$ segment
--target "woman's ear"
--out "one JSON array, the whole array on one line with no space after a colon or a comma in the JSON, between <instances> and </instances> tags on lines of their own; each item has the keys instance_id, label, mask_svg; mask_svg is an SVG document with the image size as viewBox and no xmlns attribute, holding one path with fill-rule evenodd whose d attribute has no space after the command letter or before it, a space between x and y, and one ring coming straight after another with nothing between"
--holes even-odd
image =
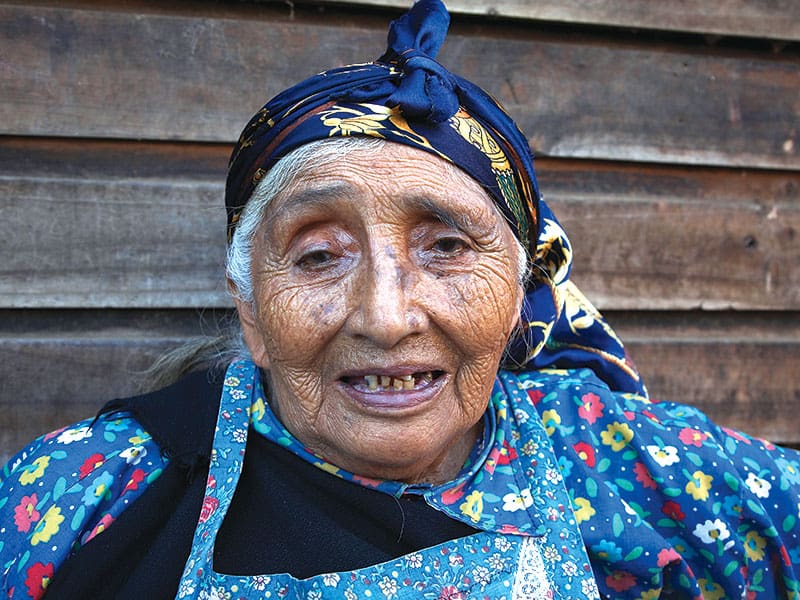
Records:
<instances>
[{"instance_id":1,"label":"woman's ear","mask_svg":"<svg viewBox=\"0 0 800 600\"><path fill-rule=\"evenodd\" d=\"M234 296L234 301L238 315L243 335L243 339L249 350L252 358L256 365L267 371L269 368L269 361L263 336L254 312L254 308L252 303L243 301Z\"/></svg>"}]
</instances>

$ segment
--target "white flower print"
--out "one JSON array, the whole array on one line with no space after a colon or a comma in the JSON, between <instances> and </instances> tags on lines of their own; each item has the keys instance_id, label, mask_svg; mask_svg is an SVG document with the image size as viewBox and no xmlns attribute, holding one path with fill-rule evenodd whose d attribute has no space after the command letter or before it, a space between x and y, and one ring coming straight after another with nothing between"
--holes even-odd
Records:
<instances>
[{"instance_id":1,"label":"white flower print","mask_svg":"<svg viewBox=\"0 0 800 600\"><path fill-rule=\"evenodd\" d=\"M553 545L549 545L544 548L543 553L545 559L549 562L555 562L561 560L561 555L558 549Z\"/></svg>"},{"instance_id":2,"label":"white flower print","mask_svg":"<svg viewBox=\"0 0 800 600\"><path fill-rule=\"evenodd\" d=\"M80 427L72 429L68 429L62 432L57 438L57 442L65 445L76 441L80 441L87 438L92 437L92 431L89 426Z\"/></svg>"},{"instance_id":3,"label":"white flower print","mask_svg":"<svg viewBox=\"0 0 800 600\"><path fill-rule=\"evenodd\" d=\"M560 471L556 469L548 468L545 473L545 477L550 483L556 484L561 481L562 477Z\"/></svg>"},{"instance_id":4,"label":"white flower print","mask_svg":"<svg viewBox=\"0 0 800 600\"><path fill-rule=\"evenodd\" d=\"M146 447L140 446L133 446L126 449L120 453L120 457L125 458L127 464L135 465L139 464L141 460L147 453Z\"/></svg>"},{"instance_id":5,"label":"white flower print","mask_svg":"<svg viewBox=\"0 0 800 600\"><path fill-rule=\"evenodd\" d=\"M352 589L348 588L344 593L346 600L358 600L358 596L356 594Z\"/></svg>"},{"instance_id":6,"label":"white flower print","mask_svg":"<svg viewBox=\"0 0 800 600\"><path fill-rule=\"evenodd\" d=\"M230 376L224 380L224 385L228 387L235 387L239 385L240 383L240 379L236 377Z\"/></svg>"},{"instance_id":7,"label":"white flower print","mask_svg":"<svg viewBox=\"0 0 800 600\"><path fill-rule=\"evenodd\" d=\"M502 570L506 568L506 561L499 553L495 553L486 560L490 568L494 570Z\"/></svg>"},{"instance_id":8,"label":"white flower print","mask_svg":"<svg viewBox=\"0 0 800 600\"><path fill-rule=\"evenodd\" d=\"M337 587L340 580L340 576L336 573L329 573L323 575L323 582L325 586L330 587Z\"/></svg>"},{"instance_id":9,"label":"white flower print","mask_svg":"<svg viewBox=\"0 0 800 600\"><path fill-rule=\"evenodd\" d=\"M648 445L646 448L652 457L660 466L664 467L672 465L680 461L677 448L673 446L668 446Z\"/></svg>"},{"instance_id":10,"label":"white flower print","mask_svg":"<svg viewBox=\"0 0 800 600\"><path fill-rule=\"evenodd\" d=\"M478 566L472 570L473 577L476 583L482 586L486 585L491 581L491 576L489 571L486 567Z\"/></svg>"},{"instance_id":11,"label":"white flower print","mask_svg":"<svg viewBox=\"0 0 800 600\"><path fill-rule=\"evenodd\" d=\"M503 496L503 510L510 512L514 512L525 509L533 505L533 501L529 487L524 489L518 494L510 493Z\"/></svg>"},{"instance_id":12,"label":"white flower print","mask_svg":"<svg viewBox=\"0 0 800 600\"><path fill-rule=\"evenodd\" d=\"M745 482L745 483L754 495L760 498L768 498L772 486L769 482L755 475L754 473L750 472Z\"/></svg>"},{"instance_id":13,"label":"white flower print","mask_svg":"<svg viewBox=\"0 0 800 600\"><path fill-rule=\"evenodd\" d=\"M242 429L234 429L231 435L232 435L233 440L239 443L244 443L247 438L247 434L246 430Z\"/></svg>"},{"instance_id":14,"label":"white flower print","mask_svg":"<svg viewBox=\"0 0 800 600\"><path fill-rule=\"evenodd\" d=\"M262 575L258 575L251 578L251 583L253 588L260 591L265 589L270 582L271 578L267 576Z\"/></svg>"},{"instance_id":15,"label":"white flower print","mask_svg":"<svg viewBox=\"0 0 800 600\"><path fill-rule=\"evenodd\" d=\"M239 389L234 389L230 391L230 395L232 399L237 400L241 400L245 398L247 393L243 390Z\"/></svg>"},{"instance_id":16,"label":"white flower print","mask_svg":"<svg viewBox=\"0 0 800 600\"><path fill-rule=\"evenodd\" d=\"M186 579L181 582L178 596L181 598L186 597L191 595L195 593L195 588L192 580Z\"/></svg>"},{"instance_id":17,"label":"white flower print","mask_svg":"<svg viewBox=\"0 0 800 600\"><path fill-rule=\"evenodd\" d=\"M497 537L494 541L495 548L502 552L507 552L511 548L512 544L507 538L503 537Z\"/></svg>"},{"instance_id":18,"label":"white flower print","mask_svg":"<svg viewBox=\"0 0 800 600\"><path fill-rule=\"evenodd\" d=\"M397 595L397 582L385 575L382 580L378 582L378 585L381 590L386 598L391 598Z\"/></svg>"},{"instance_id":19,"label":"white flower print","mask_svg":"<svg viewBox=\"0 0 800 600\"><path fill-rule=\"evenodd\" d=\"M599 591L595 579L591 578L582 580L581 585L582 592L586 597L593 598L599 598Z\"/></svg>"},{"instance_id":20,"label":"white flower print","mask_svg":"<svg viewBox=\"0 0 800 600\"><path fill-rule=\"evenodd\" d=\"M693 533L696 536L703 542L708 544L717 542L715 540L725 540L731 535L725 523L719 519L712 520L708 519L703 523L696 526Z\"/></svg>"},{"instance_id":21,"label":"white flower print","mask_svg":"<svg viewBox=\"0 0 800 600\"><path fill-rule=\"evenodd\" d=\"M420 553L415 553L409 555L405 557L405 560L408 565L413 568L418 568L422 566L422 557Z\"/></svg>"},{"instance_id":22,"label":"white flower print","mask_svg":"<svg viewBox=\"0 0 800 600\"><path fill-rule=\"evenodd\" d=\"M530 418L529 414L525 410L521 409L517 409L514 411L514 415L517 422L521 424L525 424Z\"/></svg>"},{"instance_id":23,"label":"white flower print","mask_svg":"<svg viewBox=\"0 0 800 600\"><path fill-rule=\"evenodd\" d=\"M322 600L322 592L318 590L309 590L306 596L307 600Z\"/></svg>"},{"instance_id":24,"label":"white flower print","mask_svg":"<svg viewBox=\"0 0 800 600\"><path fill-rule=\"evenodd\" d=\"M571 577L575 576L578 572L578 568L577 564L572 561L567 561L562 565L562 569L565 574L566 575Z\"/></svg>"}]
</instances>

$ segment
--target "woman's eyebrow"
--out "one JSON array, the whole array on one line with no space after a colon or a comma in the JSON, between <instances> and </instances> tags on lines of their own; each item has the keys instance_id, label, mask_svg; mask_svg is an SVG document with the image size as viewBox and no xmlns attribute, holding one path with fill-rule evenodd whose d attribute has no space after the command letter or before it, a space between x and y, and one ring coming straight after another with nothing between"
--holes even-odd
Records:
<instances>
[{"instance_id":1,"label":"woman's eyebrow","mask_svg":"<svg viewBox=\"0 0 800 600\"><path fill-rule=\"evenodd\" d=\"M477 228L476 223L471 219L469 215L462 212L457 212L442 206L428 197L424 196L413 196L407 199L407 201L411 208L415 209L420 212L428 213L447 226L466 233Z\"/></svg>"},{"instance_id":2,"label":"woman's eyebrow","mask_svg":"<svg viewBox=\"0 0 800 600\"><path fill-rule=\"evenodd\" d=\"M306 187L292 193L283 199L277 210L269 211L263 221L265 234L271 235L275 224L283 218L297 210L326 208L337 200L347 196L353 187L341 181L315 187Z\"/></svg>"}]
</instances>

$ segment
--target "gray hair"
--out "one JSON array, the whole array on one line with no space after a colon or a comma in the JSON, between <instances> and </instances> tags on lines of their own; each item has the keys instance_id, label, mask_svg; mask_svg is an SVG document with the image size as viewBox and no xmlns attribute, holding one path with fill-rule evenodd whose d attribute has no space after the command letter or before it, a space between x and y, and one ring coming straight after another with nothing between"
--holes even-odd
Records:
<instances>
[{"instance_id":1,"label":"gray hair","mask_svg":"<svg viewBox=\"0 0 800 600\"><path fill-rule=\"evenodd\" d=\"M353 151L366 150L378 151L387 142L381 139L364 137L335 137L311 142L293 150L279 160L257 185L240 217L226 256L226 273L229 283L229 292L239 300L252 305L255 299L252 276L252 256L255 239L267 208L277 195L292 185L303 172L312 164L316 166L329 164L346 156ZM222 370L235 358L249 356L237 317L232 317L228 323L220 324L218 334L192 340L160 357L150 368L140 374L144 389L157 389L173 383L189 372L203 368ZM530 257L515 237L518 259L518 280L523 289L529 275ZM447 162L445 168L461 173L459 167ZM495 209L498 216L503 217L499 209Z\"/></svg>"}]
</instances>

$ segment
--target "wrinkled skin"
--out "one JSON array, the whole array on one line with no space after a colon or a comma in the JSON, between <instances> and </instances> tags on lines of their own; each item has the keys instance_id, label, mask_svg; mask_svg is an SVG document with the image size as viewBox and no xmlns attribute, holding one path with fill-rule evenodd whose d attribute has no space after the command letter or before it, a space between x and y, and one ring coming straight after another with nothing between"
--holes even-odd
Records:
<instances>
[{"instance_id":1,"label":"wrinkled skin","mask_svg":"<svg viewBox=\"0 0 800 600\"><path fill-rule=\"evenodd\" d=\"M333 162L309 168L270 204L257 236L253 256L254 305L236 301L245 337L255 363L270 373L271 405L288 430L306 446L335 465L365 477L435 483L451 479L462 466L478 435L503 349L518 317L523 292L518 282L517 249L512 234L479 184L441 159L417 149L386 142L378 152L359 149ZM372 373L396 377L414 372L414 390L370 390L363 375ZM432 372L434 381L419 381L421 372Z\"/></svg>"}]
</instances>

